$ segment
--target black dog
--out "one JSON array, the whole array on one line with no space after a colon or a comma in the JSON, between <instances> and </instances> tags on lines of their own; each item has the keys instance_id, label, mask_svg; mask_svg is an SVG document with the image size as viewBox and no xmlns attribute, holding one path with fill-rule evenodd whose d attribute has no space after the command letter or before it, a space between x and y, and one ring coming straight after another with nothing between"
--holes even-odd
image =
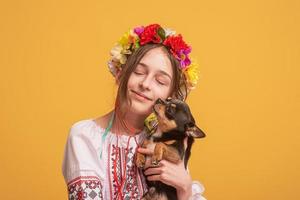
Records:
<instances>
[{"instance_id":1,"label":"black dog","mask_svg":"<svg viewBox=\"0 0 300 200\"><path fill-rule=\"evenodd\" d=\"M157 118L157 127L153 134L149 135L143 142L142 147L147 148L154 149L154 154L150 159L141 153L137 153L136 161L136 165L141 168L145 169L151 166L157 166L162 159L164 159L174 163L177 163L184 159L184 167L187 168L187 164L191 154L191 148L195 138L201 138L205 137L204 132L196 126L195 121L188 106L185 102L175 99L169 98L165 101L158 99L154 105L153 110ZM175 188L158 181L147 181L150 190L143 196L142 200L177 200L177 193ZM188 136L186 150L184 144L184 139Z\"/></svg>"}]
</instances>

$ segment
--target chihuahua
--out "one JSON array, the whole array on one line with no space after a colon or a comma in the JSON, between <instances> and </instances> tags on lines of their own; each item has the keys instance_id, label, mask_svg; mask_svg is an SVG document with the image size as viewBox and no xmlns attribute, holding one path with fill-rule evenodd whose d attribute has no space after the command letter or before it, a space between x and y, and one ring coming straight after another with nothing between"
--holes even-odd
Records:
<instances>
[{"instance_id":1,"label":"chihuahua","mask_svg":"<svg viewBox=\"0 0 300 200\"><path fill-rule=\"evenodd\" d=\"M197 127L188 105L183 101L169 97L164 101L158 98L153 107L153 111L157 119L157 124L155 127L155 131L152 131L143 142L142 147L154 150L154 153L151 157L137 152L136 159L136 165L144 170L150 167L157 167L160 161L164 159L174 163L178 163L184 160L184 167L187 168L187 164L191 154L191 148L195 138L201 138L205 137L205 133L201 129ZM148 192L142 197L142 200L177 200L177 193L175 188L159 181L146 181L149 188ZM187 144L185 147L184 141L187 136Z\"/></svg>"}]
</instances>

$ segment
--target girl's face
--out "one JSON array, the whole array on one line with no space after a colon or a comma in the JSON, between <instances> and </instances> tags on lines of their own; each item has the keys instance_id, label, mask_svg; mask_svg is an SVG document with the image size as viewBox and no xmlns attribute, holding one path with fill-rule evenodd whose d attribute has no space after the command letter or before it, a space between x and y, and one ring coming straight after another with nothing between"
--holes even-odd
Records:
<instances>
[{"instance_id":1,"label":"girl's face","mask_svg":"<svg viewBox=\"0 0 300 200\"><path fill-rule=\"evenodd\" d=\"M165 99L170 95L171 91L172 84L173 74L171 63L165 52L160 48L154 48L147 52L144 56L140 61L136 68L132 73L129 78L127 88L128 88L127 93L128 100L132 101L130 111L140 115L149 115L152 111L152 107L158 98Z\"/></svg>"}]
</instances>

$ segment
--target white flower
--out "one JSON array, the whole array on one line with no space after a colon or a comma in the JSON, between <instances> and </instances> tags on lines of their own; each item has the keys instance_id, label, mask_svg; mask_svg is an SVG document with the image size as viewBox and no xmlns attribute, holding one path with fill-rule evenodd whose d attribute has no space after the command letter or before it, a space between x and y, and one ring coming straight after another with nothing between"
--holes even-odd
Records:
<instances>
[{"instance_id":1,"label":"white flower","mask_svg":"<svg viewBox=\"0 0 300 200\"><path fill-rule=\"evenodd\" d=\"M124 51L122 46L118 44L119 45L117 45L114 47L113 48L110 52L113 60L118 60L121 64L125 64L127 59L126 55L124 55Z\"/></svg>"},{"instance_id":2,"label":"white flower","mask_svg":"<svg viewBox=\"0 0 300 200\"><path fill-rule=\"evenodd\" d=\"M168 37L170 35L175 35L176 33L177 32L169 28L165 28L164 30L165 32L165 36Z\"/></svg>"}]
</instances>

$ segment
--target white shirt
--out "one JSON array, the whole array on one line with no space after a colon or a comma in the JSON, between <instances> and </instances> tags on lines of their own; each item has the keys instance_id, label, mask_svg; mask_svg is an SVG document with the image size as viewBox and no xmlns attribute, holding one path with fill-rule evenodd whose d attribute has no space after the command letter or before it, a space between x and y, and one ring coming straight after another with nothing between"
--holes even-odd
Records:
<instances>
[{"instance_id":1,"label":"white shirt","mask_svg":"<svg viewBox=\"0 0 300 200\"><path fill-rule=\"evenodd\" d=\"M83 199L87 200L112 199L118 199L118 194L124 197L120 199L140 199L148 191L145 178L141 170L136 167L134 162L134 158L137 146L142 143L146 135L144 131L134 136L121 135L117 135L111 132L108 133L105 139L103 137L105 129L97 125L93 119L86 119L74 123L70 129L66 144L62 167L62 172L67 186L69 199ZM198 181L193 181L192 188L192 199L201 200L206 200L202 195L204 188ZM122 193L117 193L119 187ZM126 181L121 184L121 179ZM128 151L126 150L128 146Z\"/></svg>"}]
</instances>

